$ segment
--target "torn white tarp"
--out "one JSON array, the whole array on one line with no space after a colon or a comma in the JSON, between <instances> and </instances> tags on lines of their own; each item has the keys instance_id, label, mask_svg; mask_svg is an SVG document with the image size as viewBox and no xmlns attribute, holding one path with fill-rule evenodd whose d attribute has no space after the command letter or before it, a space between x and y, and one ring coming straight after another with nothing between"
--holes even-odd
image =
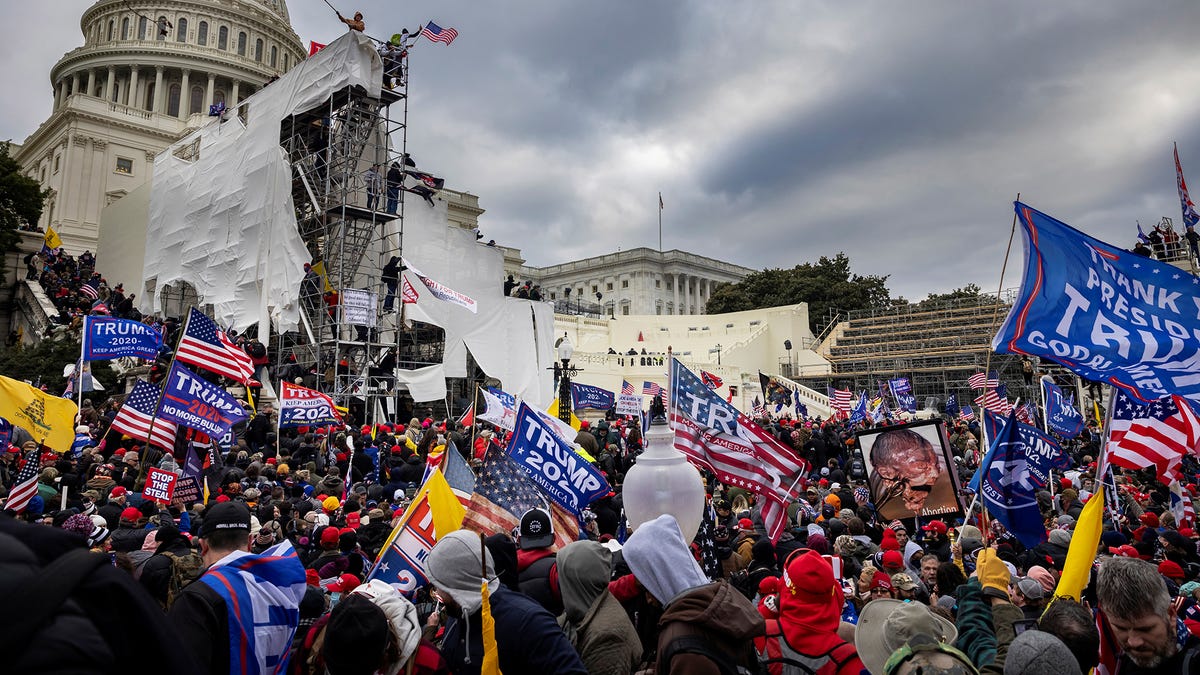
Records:
<instances>
[{"instance_id":1,"label":"torn white tarp","mask_svg":"<svg viewBox=\"0 0 1200 675\"><path fill-rule=\"evenodd\" d=\"M155 162L147 232L141 310L156 312L163 289L186 281L196 289L201 304L212 304L217 323L240 330L256 324L264 328L270 320L279 331L295 330L299 321L298 298L304 263L311 259L297 230L291 190L292 170L280 141L282 119L322 104L335 92L350 86L361 86L371 97L379 96L382 65L371 40L352 30L240 104L248 107L246 127L242 126L234 109L227 113L225 122L213 122L159 154ZM177 158L175 150L199 140L199 157L194 162Z\"/></svg>"},{"instance_id":2,"label":"torn white tarp","mask_svg":"<svg viewBox=\"0 0 1200 675\"><path fill-rule=\"evenodd\" d=\"M445 368L441 363L413 370L399 369L395 370L398 383L406 385L413 400L418 403L444 400L447 393L445 377Z\"/></svg>"}]
</instances>

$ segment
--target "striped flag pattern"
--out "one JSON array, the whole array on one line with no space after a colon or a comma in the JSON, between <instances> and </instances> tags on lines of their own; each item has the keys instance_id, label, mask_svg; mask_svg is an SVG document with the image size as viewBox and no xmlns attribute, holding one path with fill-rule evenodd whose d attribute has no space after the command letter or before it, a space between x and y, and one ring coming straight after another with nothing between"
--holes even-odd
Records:
<instances>
[{"instance_id":1,"label":"striped flag pattern","mask_svg":"<svg viewBox=\"0 0 1200 675\"><path fill-rule=\"evenodd\" d=\"M91 285L91 282L86 282L79 288L79 292L86 297L92 300L98 299L98 291L95 287Z\"/></svg>"},{"instance_id":2,"label":"striped flag pattern","mask_svg":"<svg viewBox=\"0 0 1200 675\"><path fill-rule=\"evenodd\" d=\"M508 457L504 450L493 440L489 445L463 523L464 528L487 534L500 533L509 533L520 525L520 517L532 507L544 508L549 503L555 538L555 549L578 539L579 527L577 519L556 503L550 501L528 478L523 469Z\"/></svg>"},{"instance_id":3,"label":"striped flag pattern","mask_svg":"<svg viewBox=\"0 0 1200 675\"><path fill-rule=\"evenodd\" d=\"M1108 459L1116 466L1133 469L1143 469L1155 465L1164 484L1170 484L1185 454L1192 452L1200 440L1200 421L1186 400L1176 396L1167 396L1143 405L1136 402L1123 390L1118 389L1109 426Z\"/></svg>"},{"instance_id":4,"label":"striped flag pattern","mask_svg":"<svg viewBox=\"0 0 1200 675\"><path fill-rule=\"evenodd\" d=\"M432 22L428 22L422 29L419 34L434 42L441 42L449 46L458 35L458 31L452 28L443 28Z\"/></svg>"},{"instance_id":5,"label":"striped flag pattern","mask_svg":"<svg viewBox=\"0 0 1200 675\"><path fill-rule=\"evenodd\" d=\"M214 321L192 307L187 323L187 327L179 342L175 357L181 362L193 365L245 384L254 375L254 368L249 355L235 345L224 332L220 330Z\"/></svg>"},{"instance_id":6,"label":"striped flag pattern","mask_svg":"<svg viewBox=\"0 0 1200 675\"><path fill-rule=\"evenodd\" d=\"M959 414L959 419L965 421L972 421L975 419L975 415L971 406L968 405L961 408Z\"/></svg>"},{"instance_id":7,"label":"striped flag pattern","mask_svg":"<svg viewBox=\"0 0 1200 675\"><path fill-rule=\"evenodd\" d=\"M988 372L986 375L983 373L976 373L968 378L968 385L974 389L994 388L1000 385L997 371L993 370Z\"/></svg>"},{"instance_id":8,"label":"striped flag pattern","mask_svg":"<svg viewBox=\"0 0 1200 675\"><path fill-rule=\"evenodd\" d=\"M157 387L145 381L139 380L112 421L110 429L118 431L132 438L153 444L169 451L173 449L177 428L175 424L164 419L155 420L156 406L160 397L160 393ZM148 439L150 432L154 435ZM153 421L153 429L150 428Z\"/></svg>"},{"instance_id":9,"label":"striped flag pattern","mask_svg":"<svg viewBox=\"0 0 1200 675\"><path fill-rule=\"evenodd\" d=\"M840 390L829 388L827 391L830 401L830 406L836 411L844 415L848 415L851 409L853 396L851 390Z\"/></svg>"},{"instance_id":10,"label":"striped flag pattern","mask_svg":"<svg viewBox=\"0 0 1200 675\"><path fill-rule=\"evenodd\" d=\"M666 404L668 400L668 391L656 383L648 381L644 381L643 386L643 395L648 396L652 398L661 395L664 404Z\"/></svg>"},{"instance_id":11,"label":"striped flag pattern","mask_svg":"<svg viewBox=\"0 0 1200 675\"><path fill-rule=\"evenodd\" d=\"M5 504L5 509L14 511L19 514L27 508L33 497L37 495L37 481L39 474L38 450L34 449L27 453L24 465L18 475Z\"/></svg>"},{"instance_id":12,"label":"striped flag pattern","mask_svg":"<svg viewBox=\"0 0 1200 675\"><path fill-rule=\"evenodd\" d=\"M623 380L620 394L625 395L635 395L635 389L633 384L626 380Z\"/></svg>"},{"instance_id":13,"label":"striped flag pattern","mask_svg":"<svg viewBox=\"0 0 1200 675\"><path fill-rule=\"evenodd\" d=\"M984 409L989 410L999 415L1005 416L1009 415L1012 410L1011 404L1006 398L1002 398L996 390L992 389L987 389L985 393L975 398L975 403Z\"/></svg>"}]
</instances>

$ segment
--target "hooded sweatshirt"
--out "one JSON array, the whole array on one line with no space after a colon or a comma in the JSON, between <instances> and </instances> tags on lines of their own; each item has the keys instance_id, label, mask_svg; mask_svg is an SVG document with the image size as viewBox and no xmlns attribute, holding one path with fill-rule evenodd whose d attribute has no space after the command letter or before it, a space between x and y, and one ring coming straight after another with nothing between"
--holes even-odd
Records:
<instances>
[{"instance_id":1,"label":"hooded sweatshirt","mask_svg":"<svg viewBox=\"0 0 1200 675\"><path fill-rule=\"evenodd\" d=\"M827 658L833 657L840 665L834 672L847 674L866 671L854 649L838 636L844 594L833 574L831 566L818 554L811 551L793 559L787 567L781 580L779 599L779 623L786 645L800 655L814 671L821 667Z\"/></svg>"},{"instance_id":2,"label":"hooded sweatshirt","mask_svg":"<svg viewBox=\"0 0 1200 675\"><path fill-rule=\"evenodd\" d=\"M559 621L571 642L579 653L589 673L593 675L631 673L641 660L642 650L639 637L623 607L608 591L608 584L611 577L611 551L600 543L584 540L569 544L558 552L559 582L563 597L564 613Z\"/></svg>"},{"instance_id":3,"label":"hooded sweatshirt","mask_svg":"<svg viewBox=\"0 0 1200 675\"><path fill-rule=\"evenodd\" d=\"M637 580L665 607L675 598L689 589L708 584L709 581L692 555L673 516L665 514L638 527L623 548L623 556Z\"/></svg>"}]
</instances>

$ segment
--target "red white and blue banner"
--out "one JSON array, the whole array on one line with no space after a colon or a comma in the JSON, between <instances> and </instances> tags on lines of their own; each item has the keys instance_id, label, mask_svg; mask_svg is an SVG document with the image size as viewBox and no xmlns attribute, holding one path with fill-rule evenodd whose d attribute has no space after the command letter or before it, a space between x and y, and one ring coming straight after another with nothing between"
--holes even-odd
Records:
<instances>
[{"instance_id":1,"label":"red white and blue banner","mask_svg":"<svg viewBox=\"0 0 1200 675\"><path fill-rule=\"evenodd\" d=\"M175 363L168 374L158 413L159 417L203 433L213 438L220 438L226 435L233 425L249 417L241 405L222 388L203 379L179 363Z\"/></svg>"},{"instance_id":2,"label":"red white and blue banner","mask_svg":"<svg viewBox=\"0 0 1200 675\"><path fill-rule=\"evenodd\" d=\"M1042 382L1044 388L1046 421L1050 429L1064 438L1069 439L1073 438L1081 432L1084 425L1084 420L1082 415L1066 397L1060 388L1054 383L1044 380Z\"/></svg>"},{"instance_id":3,"label":"red white and blue banner","mask_svg":"<svg viewBox=\"0 0 1200 675\"><path fill-rule=\"evenodd\" d=\"M462 307L473 313L478 313L477 303L473 298L452 289L434 280L413 267L408 260L404 258L403 263L409 272L417 277L430 291L436 298Z\"/></svg>"},{"instance_id":4,"label":"red white and blue banner","mask_svg":"<svg viewBox=\"0 0 1200 675\"><path fill-rule=\"evenodd\" d=\"M571 386L573 409L585 409L583 408L606 410L613 407L615 400L614 393L599 387L573 382Z\"/></svg>"},{"instance_id":5,"label":"red white and blue banner","mask_svg":"<svg viewBox=\"0 0 1200 675\"><path fill-rule=\"evenodd\" d=\"M284 428L307 426L341 425L343 421L330 397L321 392L284 381L281 385L280 394L280 410L279 427Z\"/></svg>"},{"instance_id":6,"label":"red white and blue banner","mask_svg":"<svg viewBox=\"0 0 1200 675\"><path fill-rule=\"evenodd\" d=\"M906 412L915 413L917 408L915 396L912 391L911 383L907 377L899 377L888 380L888 384L895 401L900 409Z\"/></svg>"},{"instance_id":7,"label":"red white and blue banner","mask_svg":"<svg viewBox=\"0 0 1200 675\"><path fill-rule=\"evenodd\" d=\"M421 491L385 543L377 560L367 580L378 579L388 583L411 599L419 589L428 583L426 560L436 541L434 522L428 499L428 491Z\"/></svg>"},{"instance_id":8,"label":"red white and blue banner","mask_svg":"<svg viewBox=\"0 0 1200 675\"><path fill-rule=\"evenodd\" d=\"M516 400L513 395L496 388L488 387L480 391L487 408L476 415L481 419L511 432L515 428L516 412Z\"/></svg>"},{"instance_id":9,"label":"red white and blue banner","mask_svg":"<svg viewBox=\"0 0 1200 675\"><path fill-rule=\"evenodd\" d=\"M574 451L571 445L557 433L556 429L522 401L518 409L514 433L507 449L508 454L526 473L530 479L554 501L576 516L593 501L610 491L609 484L602 474Z\"/></svg>"},{"instance_id":10,"label":"red white and blue banner","mask_svg":"<svg viewBox=\"0 0 1200 675\"><path fill-rule=\"evenodd\" d=\"M84 317L83 328L83 361L89 361L114 359L122 357L133 357L145 359L153 359L157 356L162 344L162 334L154 327L132 320L90 315Z\"/></svg>"}]
</instances>

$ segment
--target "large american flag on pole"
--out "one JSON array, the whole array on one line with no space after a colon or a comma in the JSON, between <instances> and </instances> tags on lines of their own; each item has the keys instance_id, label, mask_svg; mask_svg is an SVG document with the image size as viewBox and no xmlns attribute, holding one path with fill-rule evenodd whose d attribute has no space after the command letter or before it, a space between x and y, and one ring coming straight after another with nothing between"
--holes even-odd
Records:
<instances>
[{"instance_id":1,"label":"large american flag on pole","mask_svg":"<svg viewBox=\"0 0 1200 675\"><path fill-rule=\"evenodd\" d=\"M842 414L844 416L848 416L851 409L853 395L850 390L841 390L829 388L827 391L830 402L830 407L835 411Z\"/></svg>"},{"instance_id":2,"label":"large american flag on pole","mask_svg":"<svg viewBox=\"0 0 1200 675\"><path fill-rule=\"evenodd\" d=\"M642 394L652 398L661 395L664 404L667 403L669 397L666 389L654 382L648 381L644 381Z\"/></svg>"},{"instance_id":3,"label":"large american flag on pole","mask_svg":"<svg viewBox=\"0 0 1200 675\"><path fill-rule=\"evenodd\" d=\"M156 386L139 379L112 421L110 428L135 439L147 442L169 451L173 449L177 428L175 424L164 419L155 419L155 413L160 397L160 391Z\"/></svg>"},{"instance_id":4,"label":"large american flag on pole","mask_svg":"<svg viewBox=\"0 0 1200 675\"><path fill-rule=\"evenodd\" d=\"M633 384L627 380L623 380L621 389L620 393L623 395L635 395L635 389Z\"/></svg>"},{"instance_id":5,"label":"large american flag on pole","mask_svg":"<svg viewBox=\"0 0 1200 675\"><path fill-rule=\"evenodd\" d=\"M981 395L975 398L975 403L984 409L989 410L999 415L1006 416L1012 411L1012 406L1005 396L1002 398L1000 394L994 389L989 388Z\"/></svg>"},{"instance_id":6,"label":"large american flag on pole","mask_svg":"<svg viewBox=\"0 0 1200 675\"><path fill-rule=\"evenodd\" d=\"M578 520L566 510L549 500L497 443L492 439L487 449L463 523L463 527L484 534L509 533L520 525L520 518L528 509L535 508L549 509L555 536L555 549L578 539L579 529Z\"/></svg>"},{"instance_id":7,"label":"large american flag on pole","mask_svg":"<svg viewBox=\"0 0 1200 675\"><path fill-rule=\"evenodd\" d=\"M744 488L763 498L762 518L768 535L774 543L783 532L787 520L786 504L798 496L796 490L800 477L807 472L807 463L790 448L784 445L719 396L676 359L672 359L672 389L670 418L675 434L675 447L682 452L694 463L710 470L726 485Z\"/></svg>"},{"instance_id":8,"label":"large american flag on pole","mask_svg":"<svg viewBox=\"0 0 1200 675\"><path fill-rule=\"evenodd\" d=\"M27 453L24 465L20 471L10 492L4 508L19 513L23 512L28 506L33 497L37 495L37 481L39 474L38 450L34 449Z\"/></svg>"},{"instance_id":9,"label":"large american flag on pole","mask_svg":"<svg viewBox=\"0 0 1200 675\"><path fill-rule=\"evenodd\" d=\"M193 307L189 314L186 328L179 342L176 352L176 359L184 363L196 366L245 384L254 375L254 368L249 355L235 345L224 332L220 330L214 321Z\"/></svg>"},{"instance_id":10,"label":"large american flag on pole","mask_svg":"<svg viewBox=\"0 0 1200 675\"><path fill-rule=\"evenodd\" d=\"M968 378L968 383L971 388L976 389L994 388L1000 385L997 371L993 370L985 374L981 372L973 375Z\"/></svg>"},{"instance_id":11,"label":"large american flag on pole","mask_svg":"<svg viewBox=\"0 0 1200 675\"><path fill-rule=\"evenodd\" d=\"M1167 396L1142 405L1131 398L1123 389L1114 388L1116 398L1113 402L1112 415L1109 424L1108 461L1117 466L1132 469L1142 469L1155 466L1160 479L1165 485L1171 483L1184 455L1194 451L1200 440L1200 420L1185 399L1177 396Z\"/></svg>"}]
</instances>

